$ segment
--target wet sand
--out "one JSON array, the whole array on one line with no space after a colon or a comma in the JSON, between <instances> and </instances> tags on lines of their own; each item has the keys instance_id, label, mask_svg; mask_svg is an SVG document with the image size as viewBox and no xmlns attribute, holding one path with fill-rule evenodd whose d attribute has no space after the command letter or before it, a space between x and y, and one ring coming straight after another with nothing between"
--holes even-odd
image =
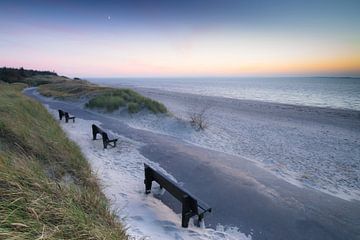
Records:
<instances>
[{"instance_id":1,"label":"wet sand","mask_svg":"<svg viewBox=\"0 0 360 240\"><path fill-rule=\"evenodd\" d=\"M301 188L291 184L275 176L252 162L240 157L185 143L177 138L132 128L110 115L99 114L82 109L80 104L76 103L56 101L36 95L33 89L29 89L24 92L55 109L61 108L74 114L79 118L101 121L103 127L129 138L145 144L140 151L146 158L158 163L195 195L210 205L214 209L213 213L206 217L206 224L213 226L219 223L226 225L239 227L240 231L248 234L252 233L253 239L360 239L360 201L348 201L308 188ZM177 209L177 203L166 194L161 197L165 203Z\"/></svg>"}]
</instances>

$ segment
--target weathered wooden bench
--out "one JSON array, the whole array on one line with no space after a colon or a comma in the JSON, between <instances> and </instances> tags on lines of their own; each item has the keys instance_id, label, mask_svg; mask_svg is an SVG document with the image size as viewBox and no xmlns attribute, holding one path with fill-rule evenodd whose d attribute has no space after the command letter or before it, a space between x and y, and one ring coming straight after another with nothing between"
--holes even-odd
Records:
<instances>
[{"instance_id":1,"label":"weathered wooden bench","mask_svg":"<svg viewBox=\"0 0 360 240\"><path fill-rule=\"evenodd\" d=\"M70 116L68 112L65 112L65 120L67 124L68 122L68 121L72 119L74 123L75 121L75 116Z\"/></svg>"},{"instance_id":2,"label":"weathered wooden bench","mask_svg":"<svg viewBox=\"0 0 360 240\"><path fill-rule=\"evenodd\" d=\"M70 116L69 113L59 109L58 111L59 113L59 118L61 121L64 116L65 118L65 122L68 123L68 121L72 119L74 123L75 121L75 116Z\"/></svg>"},{"instance_id":3,"label":"weathered wooden bench","mask_svg":"<svg viewBox=\"0 0 360 240\"><path fill-rule=\"evenodd\" d=\"M156 181L160 186L160 187L165 189L177 199L182 203L182 227L187 228L189 223L190 218L194 216L198 216L198 227L203 220L205 212L211 212L212 210L207 204L202 202L196 198L186 190L184 189L161 173L155 170L147 164L144 164L145 170L145 178L144 182L145 186L145 193L147 194L151 193L152 181Z\"/></svg>"},{"instance_id":4,"label":"weathered wooden bench","mask_svg":"<svg viewBox=\"0 0 360 240\"><path fill-rule=\"evenodd\" d=\"M114 139L110 140L106 132L105 132L97 126L94 124L92 124L92 128L93 140L96 140L97 133L98 135L99 133L102 137L104 149L106 149L108 145L113 146L111 147L116 147L116 143L118 140L119 139Z\"/></svg>"}]
</instances>

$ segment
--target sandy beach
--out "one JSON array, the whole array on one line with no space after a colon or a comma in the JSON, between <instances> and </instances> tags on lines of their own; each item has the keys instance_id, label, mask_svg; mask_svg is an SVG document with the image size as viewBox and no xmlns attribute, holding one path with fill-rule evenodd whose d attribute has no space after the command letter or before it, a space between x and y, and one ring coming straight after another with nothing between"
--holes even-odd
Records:
<instances>
[{"instance_id":1,"label":"sandy beach","mask_svg":"<svg viewBox=\"0 0 360 240\"><path fill-rule=\"evenodd\" d=\"M242 157L255 162L283 179L299 186L305 186L319 190L347 200L355 199L360 201L360 164L358 160L360 155L360 112L356 111L291 105L213 97L146 89L136 89L145 95L165 103L173 114L175 118L163 119L157 119L152 116L143 116L139 119L131 118L127 120L130 125L142 129L148 129L180 138L185 141L204 147ZM206 108L205 118L208 123L208 129L194 133L190 127L184 124L192 113L200 112Z\"/></svg>"},{"instance_id":2,"label":"sandy beach","mask_svg":"<svg viewBox=\"0 0 360 240\"><path fill-rule=\"evenodd\" d=\"M140 157L136 165L116 167L116 161L124 161L110 154L99 159L106 159L109 171L103 171L102 180L111 185L115 177L110 174L110 170L135 172L142 172L142 162L148 161L157 164L181 184L213 207L214 213L206 217L206 226L213 229L212 239L232 239L225 232L234 228L253 239L355 239L360 236L359 221L360 210L359 195L359 113L354 111L326 109L234 100L140 89L141 93L163 102L174 115L167 117L161 117L144 113L131 116L120 111L112 114L103 114L82 109L82 102L63 102L37 96L35 89L28 89L25 93L36 98L53 109L61 108L74 113L84 121L98 121L101 126L124 138L137 142L136 148ZM200 111L204 106L208 107L209 127L205 132L194 131L186 120L190 111ZM179 210L176 202L169 195L165 194L158 198L173 211ZM187 239L176 227L164 232L175 239ZM129 195L124 188L118 193L106 191L109 196L122 194ZM69 136L76 136L78 128L68 129ZM142 222L135 217L132 222L133 226ZM114 205L123 206L120 196ZM79 140L81 149L87 152L86 147L89 143L82 145ZM197 237L210 237L201 233ZM121 146L118 155L123 154ZM138 182L141 189L142 180Z\"/></svg>"},{"instance_id":3,"label":"sandy beach","mask_svg":"<svg viewBox=\"0 0 360 240\"><path fill-rule=\"evenodd\" d=\"M111 1L6 1L0 1L0 154L0 239L152 240L360 240L360 1L279 1L265 0Z\"/></svg>"}]
</instances>

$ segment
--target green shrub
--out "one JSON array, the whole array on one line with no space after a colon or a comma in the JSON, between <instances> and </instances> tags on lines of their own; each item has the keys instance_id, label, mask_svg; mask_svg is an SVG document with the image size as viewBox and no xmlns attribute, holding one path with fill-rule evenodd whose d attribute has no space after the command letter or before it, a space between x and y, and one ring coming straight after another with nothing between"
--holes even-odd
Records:
<instances>
[{"instance_id":1,"label":"green shrub","mask_svg":"<svg viewBox=\"0 0 360 240\"><path fill-rule=\"evenodd\" d=\"M91 109L95 108L99 108L106 109L106 111L111 112L112 112L119 109L121 107L126 105L126 103L124 99L120 96L113 96L106 94L104 95L96 96L96 97L92 99L85 105L86 107Z\"/></svg>"},{"instance_id":2,"label":"green shrub","mask_svg":"<svg viewBox=\"0 0 360 240\"><path fill-rule=\"evenodd\" d=\"M84 107L91 108L91 109L96 108L106 109L108 112L112 112L120 107L127 106L129 113L134 113L139 112L142 108L146 108L153 113L157 114L158 113L166 113L167 111L166 107L162 104L149 98L144 97L138 93L130 89L107 89L107 92L96 96L89 101Z\"/></svg>"}]
</instances>

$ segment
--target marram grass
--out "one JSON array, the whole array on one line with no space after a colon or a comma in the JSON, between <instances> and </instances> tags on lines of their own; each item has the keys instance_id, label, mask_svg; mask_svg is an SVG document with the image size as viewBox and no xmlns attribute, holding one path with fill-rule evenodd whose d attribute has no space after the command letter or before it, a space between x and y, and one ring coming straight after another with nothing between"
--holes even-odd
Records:
<instances>
[{"instance_id":1,"label":"marram grass","mask_svg":"<svg viewBox=\"0 0 360 240\"><path fill-rule=\"evenodd\" d=\"M0 239L121 239L127 239L124 228L113 213L109 209L108 201L103 195L95 177L91 173L89 165L82 155L78 147L68 139L55 121L42 105L22 95L20 91L23 86L17 85L0 84L0 235Z\"/></svg>"},{"instance_id":2,"label":"marram grass","mask_svg":"<svg viewBox=\"0 0 360 240\"><path fill-rule=\"evenodd\" d=\"M129 113L136 113L144 109L146 109L153 113L167 113L166 107L161 103L146 97L130 89L117 89L106 87L102 87L88 82L84 80L68 80L60 81L51 76L46 78L47 82L50 78L54 78L54 81L48 84L40 85L38 89L41 94L48 97L54 97L62 99L71 98L79 98L84 97L89 99L85 106L86 107L92 109L96 108L105 110L108 112L112 112L122 107L127 108ZM37 78L44 78L44 76L35 76L33 80Z\"/></svg>"},{"instance_id":3,"label":"marram grass","mask_svg":"<svg viewBox=\"0 0 360 240\"><path fill-rule=\"evenodd\" d=\"M143 109L147 109L151 112L156 114L159 113L166 113L167 111L166 107L162 104L149 98L145 97L134 91L130 89L111 89L103 93L96 96L89 101L85 106L88 108L95 108L106 109L109 113L119 109L121 107L127 107L128 113L136 113Z\"/></svg>"}]
</instances>

